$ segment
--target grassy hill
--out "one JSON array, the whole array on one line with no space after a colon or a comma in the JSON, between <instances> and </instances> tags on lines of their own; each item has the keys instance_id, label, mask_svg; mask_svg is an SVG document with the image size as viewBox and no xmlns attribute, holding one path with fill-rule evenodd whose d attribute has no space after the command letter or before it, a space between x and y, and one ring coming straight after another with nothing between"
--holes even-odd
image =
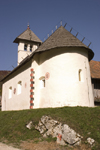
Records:
<instances>
[{"instance_id":1,"label":"grassy hill","mask_svg":"<svg viewBox=\"0 0 100 150\"><path fill-rule=\"evenodd\" d=\"M33 120L34 124L38 124L39 119L44 115L48 115L52 117L54 119L67 124L77 132L84 137L83 139L83 143L86 143L86 139L89 137L93 138L96 142L96 146L92 149L99 150L100 150L100 107L91 108L83 107L64 107L60 108L54 108L36 109L31 110L13 111L0 111L0 141L2 141L6 140L11 143L18 143L21 141L23 141L32 140L32 139L41 137L41 136L38 131L34 130L36 129L28 130L25 126L29 121Z\"/></svg>"}]
</instances>

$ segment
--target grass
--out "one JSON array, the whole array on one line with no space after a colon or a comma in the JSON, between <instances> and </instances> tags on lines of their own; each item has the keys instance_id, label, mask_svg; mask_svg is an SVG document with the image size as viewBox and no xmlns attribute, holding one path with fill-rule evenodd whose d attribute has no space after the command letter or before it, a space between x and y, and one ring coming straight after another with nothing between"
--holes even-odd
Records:
<instances>
[{"instance_id":1,"label":"grass","mask_svg":"<svg viewBox=\"0 0 100 150\"><path fill-rule=\"evenodd\" d=\"M48 115L52 117L54 119L67 124L77 132L84 137L83 140L84 143L86 143L86 139L89 137L93 138L96 142L96 146L91 149L100 150L100 107L91 108L83 107L63 107L61 108L54 108L36 109L31 110L13 111L0 111L0 141L6 140L11 143L18 143L21 141L34 140L32 139L38 138L42 138L39 132L34 129L34 128L31 130L27 129L25 125L30 121L32 120L34 123L34 124L38 124L39 119L44 115ZM49 139L47 139L47 141L51 140L51 138Z\"/></svg>"}]
</instances>

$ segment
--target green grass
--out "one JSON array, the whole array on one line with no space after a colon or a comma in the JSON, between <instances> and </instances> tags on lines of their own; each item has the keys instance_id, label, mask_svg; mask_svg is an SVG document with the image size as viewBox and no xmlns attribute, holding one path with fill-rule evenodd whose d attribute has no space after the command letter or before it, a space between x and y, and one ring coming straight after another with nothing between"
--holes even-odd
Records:
<instances>
[{"instance_id":1,"label":"green grass","mask_svg":"<svg viewBox=\"0 0 100 150\"><path fill-rule=\"evenodd\" d=\"M36 109L31 110L13 111L0 111L0 141L6 140L11 143L19 143L20 141L31 140L35 139L36 138L42 138L39 132L34 129L34 128L31 130L27 129L25 126L28 122L32 120L35 123L33 124L38 124L39 119L44 115L48 115L50 116L54 119L67 124L77 132L84 137L83 140L84 143L88 137L89 137L93 138L96 142L96 146L92 149L99 150L100 150L100 107L91 108L83 107L63 107L61 108L54 108Z\"/></svg>"}]
</instances>

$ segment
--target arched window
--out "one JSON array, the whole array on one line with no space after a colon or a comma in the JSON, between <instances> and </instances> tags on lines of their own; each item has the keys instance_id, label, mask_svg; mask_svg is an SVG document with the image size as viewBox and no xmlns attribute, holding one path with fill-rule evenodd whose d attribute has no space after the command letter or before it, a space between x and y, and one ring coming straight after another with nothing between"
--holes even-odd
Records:
<instances>
[{"instance_id":1,"label":"arched window","mask_svg":"<svg viewBox=\"0 0 100 150\"><path fill-rule=\"evenodd\" d=\"M21 94L22 86L22 81L19 81L17 87L17 93L18 95Z\"/></svg>"},{"instance_id":2,"label":"arched window","mask_svg":"<svg viewBox=\"0 0 100 150\"><path fill-rule=\"evenodd\" d=\"M12 87L9 87L9 99L12 98Z\"/></svg>"},{"instance_id":3,"label":"arched window","mask_svg":"<svg viewBox=\"0 0 100 150\"><path fill-rule=\"evenodd\" d=\"M82 81L82 70L80 68L78 73L79 79L79 81Z\"/></svg>"},{"instance_id":4,"label":"arched window","mask_svg":"<svg viewBox=\"0 0 100 150\"><path fill-rule=\"evenodd\" d=\"M45 86L45 77L43 76L39 78L40 82L40 88L44 88Z\"/></svg>"}]
</instances>

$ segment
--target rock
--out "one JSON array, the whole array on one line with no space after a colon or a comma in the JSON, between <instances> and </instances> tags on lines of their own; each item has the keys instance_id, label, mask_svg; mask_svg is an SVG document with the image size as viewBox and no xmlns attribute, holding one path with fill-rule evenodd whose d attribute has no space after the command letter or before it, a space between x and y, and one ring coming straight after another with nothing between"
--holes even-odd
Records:
<instances>
[{"instance_id":1,"label":"rock","mask_svg":"<svg viewBox=\"0 0 100 150\"><path fill-rule=\"evenodd\" d=\"M32 129L33 126L33 122L31 121L26 125L26 128L31 129Z\"/></svg>"},{"instance_id":2,"label":"rock","mask_svg":"<svg viewBox=\"0 0 100 150\"><path fill-rule=\"evenodd\" d=\"M39 134L43 134L46 130L46 127L40 122L42 121L39 121L38 125L35 126L35 130L36 129L41 133Z\"/></svg>"},{"instance_id":3,"label":"rock","mask_svg":"<svg viewBox=\"0 0 100 150\"><path fill-rule=\"evenodd\" d=\"M45 126L47 130L48 129L49 130L50 129L54 126L58 124L60 122L53 120L51 117L47 116L42 116L41 121Z\"/></svg>"},{"instance_id":4,"label":"rock","mask_svg":"<svg viewBox=\"0 0 100 150\"><path fill-rule=\"evenodd\" d=\"M87 137L87 142L92 146L94 146L95 140L89 137L88 139Z\"/></svg>"},{"instance_id":5,"label":"rock","mask_svg":"<svg viewBox=\"0 0 100 150\"><path fill-rule=\"evenodd\" d=\"M73 145L77 143L78 141L78 144L80 140L81 142L81 136L78 134L66 124L64 124L62 130L62 136L63 140L71 145Z\"/></svg>"},{"instance_id":6,"label":"rock","mask_svg":"<svg viewBox=\"0 0 100 150\"><path fill-rule=\"evenodd\" d=\"M60 134L62 135L62 124L61 123L59 124L55 127L53 129L53 135L51 136L56 137L57 137L59 133Z\"/></svg>"},{"instance_id":7,"label":"rock","mask_svg":"<svg viewBox=\"0 0 100 150\"><path fill-rule=\"evenodd\" d=\"M35 126L35 130L36 128L43 136L44 137L50 136L54 137L52 138L57 137L57 143L59 143L61 145L67 145L65 144L74 145L80 145L81 141L81 139L82 137L72 129L66 124L63 125L63 124L57 121L52 119L51 117L47 116L42 116L42 117L39 122L38 125ZM32 125L32 122L30 122L27 126L27 128L31 129Z\"/></svg>"},{"instance_id":8,"label":"rock","mask_svg":"<svg viewBox=\"0 0 100 150\"><path fill-rule=\"evenodd\" d=\"M61 145L67 145L63 139L62 140L62 135L60 134L58 134L57 139L57 143Z\"/></svg>"}]
</instances>

